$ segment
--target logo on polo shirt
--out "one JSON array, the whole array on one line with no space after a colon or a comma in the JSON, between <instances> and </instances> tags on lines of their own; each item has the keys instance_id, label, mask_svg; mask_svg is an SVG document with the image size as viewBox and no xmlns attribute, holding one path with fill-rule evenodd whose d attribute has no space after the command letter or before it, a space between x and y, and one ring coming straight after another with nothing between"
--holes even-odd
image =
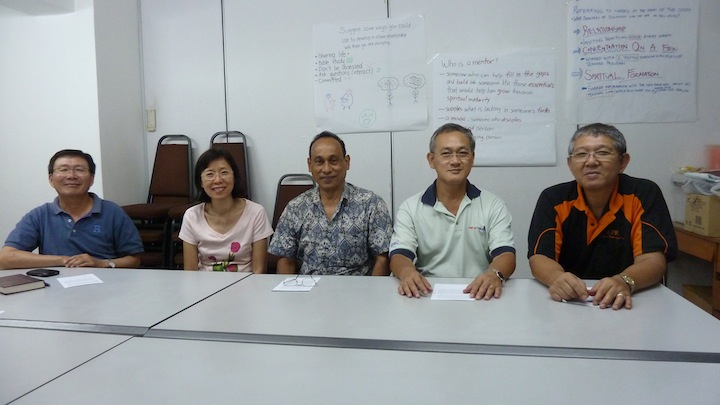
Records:
<instances>
[{"instance_id":1,"label":"logo on polo shirt","mask_svg":"<svg viewBox=\"0 0 720 405\"><path fill-rule=\"evenodd\" d=\"M620 232L619 230L615 229L608 229L603 236L606 238L610 239L619 240L624 240L625 238Z\"/></svg>"},{"instance_id":2,"label":"logo on polo shirt","mask_svg":"<svg viewBox=\"0 0 720 405\"><path fill-rule=\"evenodd\" d=\"M102 233L101 232L101 228L100 225L94 225L93 228L93 233L98 234Z\"/></svg>"},{"instance_id":3,"label":"logo on polo shirt","mask_svg":"<svg viewBox=\"0 0 720 405\"><path fill-rule=\"evenodd\" d=\"M486 227L483 225L479 225L481 226L468 226L468 230L471 231L487 232L486 231Z\"/></svg>"}]
</instances>

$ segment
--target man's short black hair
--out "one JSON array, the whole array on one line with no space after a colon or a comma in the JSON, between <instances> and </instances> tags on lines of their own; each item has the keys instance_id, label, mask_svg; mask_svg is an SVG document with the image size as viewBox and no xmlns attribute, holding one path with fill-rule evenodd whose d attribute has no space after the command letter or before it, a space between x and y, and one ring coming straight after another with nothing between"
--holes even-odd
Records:
<instances>
[{"instance_id":1,"label":"man's short black hair","mask_svg":"<svg viewBox=\"0 0 720 405\"><path fill-rule=\"evenodd\" d=\"M90 173L94 175L96 170L96 166L91 155L84 152L80 150L72 149L66 149L59 151L53 155L49 162L48 169L48 174L52 174L54 170L54 165L56 160L60 158L67 157L77 157L85 159L88 164L88 168Z\"/></svg>"},{"instance_id":2,"label":"man's short black hair","mask_svg":"<svg viewBox=\"0 0 720 405\"><path fill-rule=\"evenodd\" d=\"M343 157L346 156L346 148L344 143L342 139L337 135L331 132L327 131L323 131L315 136L311 142L309 149L309 153L308 156L311 157L311 153L312 147L317 140L324 138L330 138L334 139L340 143L342 149Z\"/></svg>"}]
</instances>

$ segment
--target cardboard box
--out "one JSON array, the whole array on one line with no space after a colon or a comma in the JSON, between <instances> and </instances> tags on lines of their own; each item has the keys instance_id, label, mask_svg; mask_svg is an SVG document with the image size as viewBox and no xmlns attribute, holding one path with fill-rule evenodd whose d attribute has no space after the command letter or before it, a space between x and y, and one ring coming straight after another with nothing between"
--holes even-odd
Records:
<instances>
[{"instance_id":1,"label":"cardboard box","mask_svg":"<svg viewBox=\"0 0 720 405\"><path fill-rule=\"evenodd\" d=\"M686 197L685 224L685 229L702 235L714 237L720 237L720 197L716 196L709 196L697 194L688 194Z\"/></svg>"}]
</instances>

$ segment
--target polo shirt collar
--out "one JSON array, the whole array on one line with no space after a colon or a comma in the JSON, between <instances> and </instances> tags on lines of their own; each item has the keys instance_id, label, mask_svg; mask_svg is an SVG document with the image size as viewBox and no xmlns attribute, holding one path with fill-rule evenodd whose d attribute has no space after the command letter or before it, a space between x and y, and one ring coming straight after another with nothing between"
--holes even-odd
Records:
<instances>
[{"instance_id":1,"label":"polo shirt collar","mask_svg":"<svg viewBox=\"0 0 720 405\"><path fill-rule=\"evenodd\" d=\"M619 193L619 184L622 180L622 176L614 187L610 197L608 205L609 205L608 210L604 215L608 213L615 215L622 207L623 201L623 197ZM589 208L585 199L584 192L580 184L576 182L578 197L576 201L572 204L579 210L585 212L589 212ZM599 220L601 218L595 218Z\"/></svg>"},{"instance_id":2,"label":"polo shirt collar","mask_svg":"<svg viewBox=\"0 0 720 405\"><path fill-rule=\"evenodd\" d=\"M93 206L89 214L97 214L101 212L102 199L98 197L95 193L89 192L89 194L93 200ZM55 197L52 206L53 212L55 215L66 212L59 206L59 197Z\"/></svg>"},{"instance_id":3,"label":"polo shirt collar","mask_svg":"<svg viewBox=\"0 0 720 405\"><path fill-rule=\"evenodd\" d=\"M341 197L341 203L350 199L353 193L353 185L345 181L343 191ZM313 196L312 198L314 203L320 204L322 206L321 202L320 193L320 188L316 185L314 188Z\"/></svg>"},{"instance_id":4,"label":"polo shirt collar","mask_svg":"<svg viewBox=\"0 0 720 405\"><path fill-rule=\"evenodd\" d=\"M436 180L427 188L425 192L421 198L421 202L426 205L434 206L437 200ZM481 192L478 188L468 181L466 179L466 194L469 199L473 199L480 196Z\"/></svg>"}]
</instances>

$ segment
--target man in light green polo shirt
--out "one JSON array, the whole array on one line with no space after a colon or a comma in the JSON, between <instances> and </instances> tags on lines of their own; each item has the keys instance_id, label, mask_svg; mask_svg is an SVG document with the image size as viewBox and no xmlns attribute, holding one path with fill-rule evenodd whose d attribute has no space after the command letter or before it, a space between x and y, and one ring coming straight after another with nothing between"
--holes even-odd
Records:
<instances>
[{"instance_id":1,"label":"man in light green polo shirt","mask_svg":"<svg viewBox=\"0 0 720 405\"><path fill-rule=\"evenodd\" d=\"M430 141L430 151L427 155L428 165L437 172L437 179L428 189L409 198L399 208L390 246L390 270L401 281L397 292L408 297L419 297L432 291L432 287L425 276L475 278L463 291L476 299L500 298L504 281L515 271L515 252L510 215L505 204L500 198L485 190L480 190L467 180L474 162L475 141L471 131L457 124L445 124L434 132Z\"/></svg>"}]
</instances>

